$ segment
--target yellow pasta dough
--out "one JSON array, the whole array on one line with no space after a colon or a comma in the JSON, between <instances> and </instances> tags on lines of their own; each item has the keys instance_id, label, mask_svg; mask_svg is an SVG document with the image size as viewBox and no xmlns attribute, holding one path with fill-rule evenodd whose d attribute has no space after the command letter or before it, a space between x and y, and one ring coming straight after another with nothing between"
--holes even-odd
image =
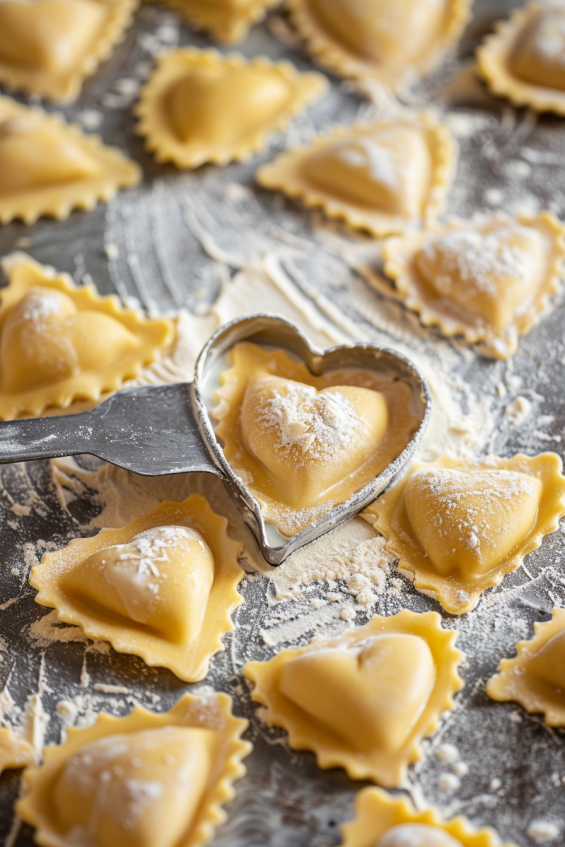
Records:
<instances>
[{"instance_id":1,"label":"yellow pasta dough","mask_svg":"<svg viewBox=\"0 0 565 847\"><path fill-rule=\"evenodd\" d=\"M395 283L397 296L416 312L424 325L437 325L446 336L461 336L467 344L481 344L480 352L495 358L507 358L516 352L519 336L528 332L553 295L559 292L565 254L565 227L551 213L545 212L533 217L522 215L512 219L502 215L486 219L458 220L401 238L389 239L384 248L385 272Z\"/></svg>"},{"instance_id":2,"label":"yellow pasta dough","mask_svg":"<svg viewBox=\"0 0 565 847\"><path fill-rule=\"evenodd\" d=\"M251 26L264 18L268 9L278 4L279 0L213 0L165 0L166 4L174 9L189 22L207 31L216 41L224 43L232 43L241 41L245 39Z\"/></svg>"},{"instance_id":3,"label":"yellow pasta dough","mask_svg":"<svg viewBox=\"0 0 565 847\"><path fill-rule=\"evenodd\" d=\"M546 725L561 727L565 726L565 610L554 607L552 620L545 623L534 623L535 635L529 640L517 643L517 657L510 659L503 659L500 664L498 673L489 680L486 687L487 694L493 699L499 701L517 701L530 713L544 713Z\"/></svg>"},{"instance_id":4,"label":"yellow pasta dough","mask_svg":"<svg viewBox=\"0 0 565 847\"><path fill-rule=\"evenodd\" d=\"M257 171L257 181L262 187L279 190L311 207L321 207L328 217L343 219L352 227L367 230L377 236L401 232L410 227L435 218L442 210L450 183L455 161L455 143L448 129L426 114L380 120L373 123L342 127L304 147L283 154Z\"/></svg>"},{"instance_id":5,"label":"yellow pasta dough","mask_svg":"<svg viewBox=\"0 0 565 847\"><path fill-rule=\"evenodd\" d=\"M136 311L122 308L116 296L100 297L93 286L76 286L68 274L59 274L22 253L16 253L2 260L2 267L9 277L9 285L0 292L0 418L6 420L21 416L39 415L48 407L66 408L76 399L99 400L103 393L119 389L127 379L137 376L142 367L156 361L172 339L174 325L167 319L148 320Z\"/></svg>"},{"instance_id":6,"label":"yellow pasta dough","mask_svg":"<svg viewBox=\"0 0 565 847\"><path fill-rule=\"evenodd\" d=\"M456 669L463 656L454 646L457 633L441 629L441 617L437 613L418 614L405 610L391 618L376 616L365 626L330 640L319 639L305 647L282 651L267 663L252 662L245 666L244 674L255 685L252 698L265 706L264 718L267 723L287 729L291 748L313 750L321 768L343 767L351 778L372 780L387 787L397 786L404 778L408 765L421 759L421 739L436 730L441 712L453 708L453 694L463 686Z\"/></svg>"},{"instance_id":7,"label":"yellow pasta dough","mask_svg":"<svg viewBox=\"0 0 565 847\"><path fill-rule=\"evenodd\" d=\"M492 829L474 830L465 818L458 817L444 822L434 808L417 811L409 800L401 797L392 797L379 789L368 787L359 792L355 801L355 819L341 827L342 841L340 847L500 847L501 843ZM503 847L515 847L515 845L507 844Z\"/></svg>"},{"instance_id":8,"label":"yellow pasta dough","mask_svg":"<svg viewBox=\"0 0 565 847\"><path fill-rule=\"evenodd\" d=\"M135 519L122 528L102 531L93 538L75 539L66 548L44 556L42 564L33 568L30 582L38 591L36 602L56 609L59 620L81 627L89 638L108 640L117 651L141 656L148 665L167 667L183 680L196 682L206 675L211 657L222 648L222 636L233 629L231 613L243 600L236 589L244 574L237 561L242 546L228 537L226 519L215 514L203 496L195 494L182 503L165 502L147 516Z\"/></svg>"},{"instance_id":9,"label":"yellow pasta dough","mask_svg":"<svg viewBox=\"0 0 565 847\"><path fill-rule=\"evenodd\" d=\"M223 165L231 161L241 161L266 148L269 135L284 128L291 116L325 91L327 84L324 77L316 73L300 73L288 62L274 63L262 56L249 60L236 53L224 56L214 50L200 50L190 47L168 52L160 58L155 72L143 90L137 109L139 120L137 131L146 138L146 145L159 161L170 161L180 168L194 168L206 162Z\"/></svg>"},{"instance_id":10,"label":"yellow pasta dough","mask_svg":"<svg viewBox=\"0 0 565 847\"><path fill-rule=\"evenodd\" d=\"M443 457L432 463L414 462L406 476L368 507L364 514L374 520L374 527L387 538L387 548L399 557L399 571L412 580L417 589L436 598L447 612L461 614L472 610L485 590L500 583L506 574L518 568L526 555L539 547L544 536L556 530L565 511L565 480L560 457L553 453L545 453L534 457L518 455L508 460L493 456L474 462Z\"/></svg>"},{"instance_id":11,"label":"yellow pasta dough","mask_svg":"<svg viewBox=\"0 0 565 847\"><path fill-rule=\"evenodd\" d=\"M282 350L272 350L244 341L231 350L232 367L221 374L222 387L214 393L218 404L211 414L218 422L216 433L222 444L226 460L259 502L265 521L276 524L281 533L290 537L362 488L391 463L408 444L420 424L410 408L410 388L406 383L367 370L344 368L316 376Z\"/></svg>"},{"instance_id":12,"label":"yellow pasta dough","mask_svg":"<svg viewBox=\"0 0 565 847\"><path fill-rule=\"evenodd\" d=\"M31 225L42 215L66 220L73 209L91 210L99 201L109 201L119 189L136 185L141 180L141 171L137 164L129 160L117 149L103 145L98 137L83 134L78 127L66 124L60 116L48 114L37 108L28 108L9 98L0 96L0 223L5 224L17 218ZM33 0L13 0L14 3L29 2ZM0 9L5 1L0 0Z\"/></svg>"},{"instance_id":13,"label":"yellow pasta dough","mask_svg":"<svg viewBox=\"0 0 565 847\"><path fill-rule=\"evenodd\" d=\"M217 826L227 818L222 806L234 797L233 783L246 773L241 760L251 752L251 745L240 738L248 722L231 714L232 699L226 694L200 696L187 694L168 712L154 713L137 706L128 716L119 718L101 713L93 727L69 728L67 741L61 745L45 748L43 765L24 772L22 797L15 806L19 817L36 828L35 841L45 847L58 847L62 844L87 844L98 847L201 847L210 841Z\"/></svg>"},{"instance_id":14,"label":"yellow pasta dough","mask_svg":"<svg viewBox=\"0 0 565 847\"><path fill-rule=\"evenodd\" d=\"M23 767L31 763L34 759L32 747L25 741L15 736L11 728L3 727L0 730L0 773L7 769L14 769Z\"/></svg>"},{"instance_id":15,"label":"yellow pasta dough","mask_svg":"<svg viewBox=\"0 0 565 847\"><path fill-rule=\"evenodd\" d=\"M470 14L470 0L398 0L393 4L383 0L291 0L289 5L293 22L315 57L324 66L346 77L378 79L395 88L408 81L416 75L430 72L447 50L457 41Z\"/></svg>"},{"instance_id":16,"label":"yellow pasta dough","mask_svg":"<svg viewBox=\"0 0 565 847\"><path fill-rule=\"evenodd\" d=\"M499 21L494 34L488 36L477 54L479 71L494 94L507 98L519 106L528 106L540 112L553 112L559 115L565 115L565 63L563 59L565 51L565 10L556 4L543 5L539 3L531 3L527 7L515 10L507 21Z\"/></svg>"},{"instance_id":17,"label":"yellow pasta dough","mask_svg":"<svg viewBox=\"0 0 565 847\"><path fill-rule=\"evenodd\" d=\"M56 102L69 102L78 97L84 78L95 72L99 64L110 55L114 47L123 37L137 5L137 0L0 0L0 82L11 89L21 89L31 94L43 95Z\"/></svg>"}]
</instances>

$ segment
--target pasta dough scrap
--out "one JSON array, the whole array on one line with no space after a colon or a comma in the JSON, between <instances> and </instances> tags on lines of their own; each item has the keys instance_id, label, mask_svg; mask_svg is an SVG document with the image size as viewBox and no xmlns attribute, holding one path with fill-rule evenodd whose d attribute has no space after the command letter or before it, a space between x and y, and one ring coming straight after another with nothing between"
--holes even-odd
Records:
<instances>
[{"instance_id":1,"label":"pasta dough scrap","mask_svg":"<svg viewBox=\"0 0 565 847\"><path fill-rule=\"evenodd\" d=\"M456 43L470 15L470 2L466 0L401 0L392 5L384 0L335 0L328 2L321 0L290 0L289 6L293 23L315 57L323 66L344 76L360 79L375 78L397 89L416 75L429 73L439 62L447 50Z\"/></svg>"},{"instance_id":2,"label":"pasta dough scrap","mask_svg":"<svg viewBox=\"0 0 565 847\"><path fill-rule=\"evenodd\" d=\"M232 43L239 42L245 39L252 25L263 20L268 10L277 4L280 0L216 0L212 3L208 0L166 0L166 4L174 9L190 23L207 31L214 40L223 43Z\"/></svg>"},{"instance_id":3,"label":"pasta dough scrap","mask_svg":"<svg viewBox=\"0 0 565 847\"><path fill-rule=\"evenodd\" d=\"M232 700L227 694L215 694L202 697L187 694L168 712L156 714L137 706L128 716L118 718L102 713L94 725L85 729L70 728L65 744L45 748L43 765L24 771L22 797L17 804L17 814L36 829L36 840L47 847L58 847L63 843L94 843L100 847L201 847L210 841L216 828L227 817L222 806L234 797L233 783L246 773L241 760L251 752L251 744L240 739L248 722L231 714Z\"/></svg>"},{"instance_id":4,"label":"pasta dough scrap","mask_svg":"<svg viewBox=\"0 0 565 847\"><path fill-rule=\"evenodd\" d=\"M565 116L565 11L556 4L546 6L539 3L530 3L527 7L515 10L507 21L499 21L494 33L487 37L477 53L479 71L494 94L508 99L518 106L527 106L539 112L552 112Z\"/></svg>"},{"instance_id":5,"label":"pasta dough scrap","mask_svg":"<svg viewBox=\"0 0 565 847\"><path fill-rule=\"evenodd\" d=\"M501 847L501 842L491 828L477 830L471 827L465 818L459 817L444 821L435 809L431 808L420 811L416 810L410 801L402 797L392 797L380 789L369 787L358 792L355 801L355 818L341 827L342 842L339 847ZM503 847L515 847L515 845L507 844Z\"/></svg>"},{"instance_id":6,"label":"pasta dough scrap","mask_svg":"<svg viewBox=\"0 0 565 847\"><path fill-rule=\"evenodd\" d=\"M15 736L11 728L3 727L0 730L0 773L7 769L15 769L24 767L32 762L34 758L33 749L27 742Z\"/></svg>"},{"instance_id":7,"label":"pasta dough scrap","mask_svg":"<svg viewBox=\"0 0 565 847\"><path fill-rule=\"evenodd\" d=\"M61 550L46 555L41 564L33 569L30 582L39 591L36 602L56 609L60 620L80 627L89 638L108 640L117 651L141 656L148 665L167 667L183 680L193 682L206 676L211 657L222 648L222 636L233 629L231 613L243 601L236 588L244 574L238 563L241 545L228 537L226 519L215 514L203 496L194 494L181 504L165 502L149 515L134 520L119 530L102 530L95 538L77 539Z\"/></svg>"},{"instance_id":8,"label":"pasta dough scrap","mask_svg":"<svg viewBox=\"0 0 565 847\"><path fill-rule=\"evenodd\" d=\"M343 368L316 376L282 350L265 349L248 341L235 345L231 352L232 367L220 374L221 386L214 395L218 405L210 414L218 422L216 433L222 444L226 460L260 503L265 520L275 524L281 533L290 537L366 485L398 456L409 442L419 423L410 410L410 388L406 383L363 369Z\"/></svg>"},{"instance_id":9,"label":"pasta dough scrap","mask_svg":"<svg viewBox=\"0 0 565 847\"><path fill-rule=\"evenodd\" d=\"M364 513L387 540L387 548L399 558L399 571L412 580L417 589L437 599L445 610L453 614L462 614L475 608L482 593L488 588L500 583L506 574L520 567L526 555L539 547L544 536L558 529L559 520L565 513L565 481L560 457L553 453L544 453L532 458L519 454L508 460L491 455L482 461L462 461L445 456L432 463L414 462L407 475L370 506Z\"/></svg>"},{"instance_id":10,"label":"pasta dough scrap","mask_svg":"<svg viewBox=\"0 0 565 847\"><path fill-rule=\"evenodd\" d=\"M59 274L22 253L15 253L3 260L2 267L9 277L9 284L0 294L0 418L7 420L23 415L39 415L48 407L66 408L76 399L99 400L103 393L119 389L127 379L135 377L143 367L155 361L172 340L173 328L171 321L164 319L147 320L137 311L122 308L116 296L101 297L93 286L76 286L68 274Z\"/></svg>"},{"instance_id":11,"label":"pasta dough scrap","mask_svg":"<svg viewBox=\"0 0 565 847\"><path fill-rule=\"evenodd\" d=\"M437 325L446 336L461 336L467 344L480 344L480 353L495 358L506 358L516 353L519 336L532 328L538 315L548 306L551 297L559 291L565 250L565 226L550 213L545 212L533 217L521 215L513 219L500 215L480 220L454 220L446 225L432 227L423 232L389 240L384 246L385 274L395 282L397 297L418 314L424 325Z\"/></svg>"},{"instance_id":12,"label":"pasta dough scrap","mask_svg":"<svg viewBox=\"0 0 565 847\"><path fill-rule=\"evenodd\" d=\"M327 84L324 77L316 73L300 73L288 62L273 63L263 56L248 60L235 52L225 57L216 51L184 48L168 52L160 58L155 72L143 90L137 108L138 121L137 132L146 138L146 145L159 161L172 161L178 168L195 168L206 162L223 165L233 161L242 161L265 149L270 134L285 127L292 116L325 91Z\"/></svg>"},{"instance_id":13,"label":"pasta dough scrap","mask_svg":"<svg viewBox=\"0 0 565 847\"><path fill-rule=\"evenodd\" d=\"M501 702L516 701L530 713L543 713L547 726L565 727L565 610L554 607L552 620L545 623L534 622L535 635L529 640L517 643L517 654L515 658L502 660L497 673L488 682L486 688L487 694L493 699Z\"/></svg>"},{"instance_id":14,"label":"pasta dough scrap","mask_svg":"<svg viewBox=\"0 0 565 847\"><path fill-rule=\"evenodd\" d=\"M105 146L97 136L84 135L78 127L66 124L60 115L49 115L40 109L26 107L9 98L0 96L0 223L5 224L17 218L31 225L42 215L66 220L73 209L91 210L100 201L109 201L120 188L132 187L141 181L141 171L138 165L128 159L118 149ZM13 0L15 4L33 0ZM0 0L0 10L5 1Z\"/></svg>"},{"instance_id":15,"label":"pasta dough scrap","mask_svg":"<svg viewBox=\"0 0 565 847\"><path fill-rule=\"evenodd\" d=\"M123 38L137 5L137 0L0 0L0 82L10 88L45 96L55 102L70 102L78 96L85 78L95 72L99 64L110 55L115 45Z\"/></svg>"},{"instance_id":16,"label":"pasta dough scrap","mask_svg":"<svg viewBox=\"0 0 565 847\"><path fill-rule=\"evenodd\" d=\"M450 184L456 157L456 146L449 129L425 113L408 117L385 119L371 123L337 128L329 135L320 137L307 146L284 153L258 170L257 181L262 187L283 192L290 197L300 199L307 207L321 207L328 217L342 219L352 227L366 230L377 236L400 232L426 221L434 220L443 208Z\"/></svg>"},{"instance_id":17,"label":"pasta dough scrap","mask_svg":"<svg viewBox=\"0 0 565 847\"><path fill-rule=\"evenodd\" d=\"M421 759L421 739L436 730L441 712L453 708L453 694L464 686L456 668L464 655L454 648L457 633L441 629L441 617L437 613L418 614L405 610L390 618L375 616L366 626L330 640L318 640L305 647L282 651L267 663L251 662L244 667L244 675L254 684L253 699L265 706L264 719L270 725L280 726L287 730L291 748L314 750L320 768L343 767L352 779L369 779L388 787L395 787L404 779L408 765Z\"/></svg>"}]
</instances>

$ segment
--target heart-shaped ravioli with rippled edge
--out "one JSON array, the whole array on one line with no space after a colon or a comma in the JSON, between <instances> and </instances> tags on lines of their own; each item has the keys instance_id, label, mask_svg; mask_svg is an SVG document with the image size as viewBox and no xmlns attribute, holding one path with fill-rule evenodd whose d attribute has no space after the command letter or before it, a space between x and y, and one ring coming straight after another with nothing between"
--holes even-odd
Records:
<instances>
[{"instance_id":1,"label":"heart-shaped ravioli with rippled edge","mask_svg":"<svg viewBox=\"0 0 565 847\"><path fill-rule=\"evenodd\" d=\"M145 366L157 360L173 341L173 323L166 319L147 320L138 310L124 309L115 296L99 296L93 285L77 286L67 274L57 274L52 268L41 265L22 253L15 253L2 260L2 268L9 278L9 285L0 292L0 418L7 420L20 416L40 415L47 407L66 408L75 400L98 401L103 394L120 389L126 380L137 376Z\"/></svg>"},{"instance_id":2,"label":"heart-shaped ravioli with rippled edge","mask_svg":"<svg viewBox=\"0 0 565 847\"><path fill-rule=\"evenodd\" d=\"M208 32L213 39L222 43L232 43L239 42L245 39L252 25L263 20L268 10L278 4L279 0L223 0L219 3L208 0L165 0L167 6L171 7L191 24Z\"/></svg>"},{"instance_id":3,"label":"heart-shaped ravioli with rippled edge","mask_svg":"<svg viewBox=\"0 0 565 847\"><path fill-rule=\"evenodd\" d=\"M167 667L183 680L193 682L205 677L211 656L223 648L222 636L233 629L231 614L243 600L236 589L244 574L237 561L243 547L228 537L227 520L214 512L204 497L194 494L182 503L165 502L147 516L134 519L121 529L105 529L93 538L73 540L66 548L44 556L42 563L33 569L30 582L38 591L36 602L56 609L60 621L79 626L89 638L109 641L116 651L140 656L148 665Z\"/></svg>"},{"instance_id":4,"label":"heart-shaped ravioli with rippled edge","mask_svg":"<svg viewBox=\"0 0 565 847\"><path fill-rule=\"evenodd\" d=\"M470 0L400 0L392 4L386 0L289 0L291 19L298 32L320 64L345 77L377 79L396 89L416 76L430 72L442 58L446 51L456 43L470 15Z\"/></svg>"},{"instance_id":5,"label":"heart-shaped ravioli with rippled edge","mask_svg":"<svg viewBox=\"0 0 565 847\"><path fill-rule=\"evenodd\" d=\"M9 88L45 96L54 102L70 102L78 96L84 79L95 72L99 64L109 56L116 44L122 40L138 4L136 0L0 0L0 82Z\"/></svg>"},{"instance_id":6,"label":"heart-shaped ravioli with rippled edge","mask_svg":"<svg viewBox=\"0 0 565 847\"><path fill-rule=\"evenodd\" d=\"M436 218L443 208L450 185L456 158L456 144L448 128L427 114L415 114L410 117L399 117L334 129L332 133L318 138L308 145L285 153L258 169L257 180L262 187L280 191L310 207L321 207L328 217L341 219L354 228L366 230L377 236L400 232Z\"/></svg>"},{"instance_id":7,"label":"heart-shaped ravioli with rippled edge","mask_svg":"<svg viewBox=\"0 0 565 847\"><path fill-rule=\"evenodd\" d=\"M139 118L137 132L146 138L146 145L159 161L170 161L180 168L195 168L207 162L224 165L232 161L243 161L253 154L264 150L272 133L285 128L290 118L327 89L326 79L318 73L299 73L290 62L274 63L265 57L258 57L248 60L236 52L223 57L218 51L184 48L168 52L160 58L156 70L142 92L136 111Z\"/></svg>"},{"instance_id":8,"label":"heart-shaped ravioli with rippled edge","mask_svg":"<svg viewBox=\"0 0 565 847\"><path fill-rule=\"evenodd\" d=\"M532 457L519 454L509 459L492 456L475 462L458 460L445 456L433 463L414 462L407 475L370 506L364 513L387 540L387 548L399 558L399 570L412 581L417 589L436 598L445 610L453 614L461 614L472 610L485 590L500 583L504 576L520 567L526 555L539 547L544 537L558 528L560 519L565 513L565 480L560 457L552 452Z\"/></svg>"},{"instance_id":9,"label":"heart-shaped ravioli with rippled edge","mask_svg":"<svg viewBox=\"0 0 565 847\"><path fill-rule=\"evenodd\" d=\"M138 165L124 156L118 149L105 146L97 136L86 135L76 126L66 124L60 115L49 115L40 109L26 107L7 97L0 97L0 223L5 224L16 219L32 225L41 215L65 220L73 209L91 210L98 202L110 200L119 189L137 185L141 178L141 171Z\"/></svg>"},{"instance_id":10,"label":"heart-shaped ravioli with rippled edge","mask_svg":"<svg viewBox=\"0 0 565 847\"><path fill-rule=\"evenodd\" d=\"M210 414L217 423L216 434L223 448L225 459L259 503L265 522L274 524L283 535L292 536L360 490L383 471L405 449L420 424L410 407L411 390L406 382L363 368L340 368L315 377L305 365L292 358L283 350L264 348L250 342L241 342L230 351L231 367L220 374L221 387L215 393L216 406Z\"/></svg>"},{"instance_id":11,"label":"heart-shaped ravioli with rippled edge","mask_svg":"<svg viewBox=\"0 0 565 847\"><path fill-rule=\"evenodd\" d=\"M251 662L244 667L244 674L254 685L252 698L265 706L264 719L270 725L280 726L287 730L291 748L314 750L320 768L343 767L352 779L370 779L387 787L397 786L404 779L408 765L421 759L421 739L436 730L441 713L454 707L453 695L464 686L456 670L464 655L454 648L457 633L441 629L441 617L436 613L419 614L405 610L392 617L375 616L366 626L330 640L319 640L305 647L282 651L267 663Z\"/></svg>"},{"instance_id":12,"label":"heart-shaped ravioli with rippled edge","mask_svg":"<svg viewBox=\"0 0 565 847\"><path fill-rule=\"evenodd\" d=\"M466 818L460 816L444 821L435 808L416 810L410 801L403 797L393 797L378 788L368 787L361 790L355 798L355 818L341 827L341 847L409 847L501 847L501 841L491 828L477 830L470 825ZM517 847L506 843L503 847Z\"/></svg>"},{"instance_id":13,"label":"heart-shaped ravioli with rippled edge","mask_svg":"<svg viewBox=\"0 0 565 847\"><path fill-rule=\"evenodd\" d=\"M444 335L461 337L466 344L479 344L478 353L495 358L507 358L516 352L520 335L525 334L532 328L539 314L549 305L551 297L560 291L565 253L565 226L548 211L534 216L508 217L502 214L487 218L455 219L444 225L435 225L423 231L388 240L383 248L384 270L395 286L391 293L417 313L423 325L438 327ZM382 289L383 281L370 267L360 271Z\"/></svg>"},{"instance_id":14,"label":"heart-shaped ravioli with rippled edge","mask_svg":"<svg viewBox=\"0 0 565 847\"><path fill-rule=\"evenodd\" d=\"M543 713L547 726L565 727L565 610L554 607L551 621L543 623L534 622L535 634L531 639L519 642L516 647L518 655L511 659L502 659L497 674L488 681L486 688L487 694L493 699L501 702L515 701L522 705L528 713Z\"/></svg>"},{"instance_id":15,"label":"heart-shaped ravioli with rippled edge","mask_svg":"<svg viewBox=\"0 0 565 847\"><path fill-rule=\"evenodd\" d=\"M532 3L525 8L515 9L508 20L498 22L494 33L488 36L477 52L478 69L490 89L495 95L507 98L517 106L526 106L540 112L551 112L565 117L565 67L563 63L563 55L565 51L565 10L557 5Z\"/></svg>"},{"instance_id":16,"label":"heart-shaped ravioli with rippled edge","mask_svg":"<svg viewBox=\"0 0 565 847\"><path fill-rule=\"evenodd\" d=\"M201 847L211 840L216 829L228 817L222 807L236 795L232 784L246 773L242 760L251 752L251 743L240 739L249 722L232 715L232 699L224 693L185 695L168 712L154 713L137 706L125 718L100 714L95 724L87 728L69 728L64 744L44 748L42 766L28 768L23 775L23 791L17 805L17 815L36 829L36 840L47 847L58 847L63 843L95 843L101 847Z\"/></svg>"}]
</instances>

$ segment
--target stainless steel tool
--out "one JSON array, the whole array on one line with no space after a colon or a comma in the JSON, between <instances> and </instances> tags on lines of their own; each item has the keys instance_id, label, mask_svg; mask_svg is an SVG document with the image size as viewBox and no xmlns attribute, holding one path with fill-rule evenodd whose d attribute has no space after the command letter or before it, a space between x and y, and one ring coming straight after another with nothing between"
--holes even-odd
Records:
<instances>
[{"instance_id":1,"label":"stainless steel tool","mask_svg":"<svg viewBox=\"0 0 565 847\"><path fill-rule=\"evenodd\" d=\"M233 320L216 332L203 348L197 362L193 382L162 386L147 386L121 390L89 412L0 423L0 464L82 454L91 454L135 473L152 476L186 472L205 472L217 475L227 481L268 562L274 565L281 564L290 553L351 518L376 498L413 457L421 441L430 416L430 394L425 380L413 364L396 352L365 343L348 344L323 351L312 347L296 325L275 316L262 314ZM233 346L243 340L283 348L305 363L315 376L336 368L361 367L403 380L412 388L412 410L421 422L416 434L400 455L377 477L350 498L291 538L283 537L273 525L265 524L259 504L228 464L217 440L209 413L213 391L217 387L218 365Z\"/></svg>"}]
</instances>

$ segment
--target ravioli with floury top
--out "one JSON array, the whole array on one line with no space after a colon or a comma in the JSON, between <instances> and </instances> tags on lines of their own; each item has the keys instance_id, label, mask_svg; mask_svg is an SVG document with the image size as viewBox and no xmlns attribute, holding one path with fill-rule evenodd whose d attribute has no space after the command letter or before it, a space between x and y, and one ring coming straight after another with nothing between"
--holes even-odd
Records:
<instances>
[{"instance_id":1,"label":"ravioli with floury top","mask_svg":"<svg viewBox=\"0 0 565 847\"><path fill-rule=\"evenodd\" d=\"M280 0L223 0L210 2L210 0L166 0L166 5L171 7L190 23L205 30L215 40L222 43L235 43L245 39L252 25L264 19L269 9L277 4Z\"/></svg>"},{"instance_id":2,"label":"ravioli with floury top","mask_svg":"<svg viewBox=\"0 0 565 847\"><path fill-rule=\"evenodd\" d=\"M447 612L460 614L473 610L484 590L498 584L506 574L518 568L526 555L539 547L544 536L556 530L565 511L565 481L560 457L551 452L532 457L518 455L506 460L492 455L476 462L457 460L446 456L432 463L414 462L407 475L370 506L364 513L368 518L374 517L374 527L387 538L387 548L399 558L399 570L412 581L417 589L436 598Z\"/></svg>"},{"instance_id":3,"label":"ravioli with floury top","mask_svg":"<svg viewBox=\"0 0 565 847\"><path fill-rule=\"evenodd\" d=\"M411 390L407 383L368 370L345 368L316 376L282 350L273 350L244 341L231 350L232 367L221 374L221 388L215 392L216 406L211 413L217 423L216 434L222 444L226 461L260 503L265 521L276 525L282 535L293 535L364 487L396 458L408 444L420 424L410 407Z\"/></svg>"},{"instance_id":4,"label":"ravioli with floury top","mask_svg":"<svg viewBox=\"0 0 565 847\"><path fill-rule=\"evenodd\" d=\"M565 254L565 226L550 213L544 212L534 217L523 215L513 218L500 215L486 219L454 220L443 226L438 225L422 232L388 240L383 251L385 273L394 283L397 297L418 314L424 325L437 325L446 336L461 336L467 344L480 344L479 351L494 358L507 358L516 352L520 335L527 333L560 288Z\"/></svg>"},{"instance_id":5,"label":"ravioli with floury top","mask_svg":"<svg viewBox=\"0 0 565 847\"><path fill-rule=\"evenodd\" d=\"M183 680L195 681L205 677L211 656L222 648L222 636L233 628L231 613L243 601L236 588L244 574L237 561L242 546L227 536L227 520L214 513L205 498L193 494L183 503L165 503L146 517L135 519L119 530L103 530L94 538L76 540L62 550L46 555L41 564L33 569L30 582L38 591L36 602L56 609L59 620L80 626L89 638L108 640L117 651L141 656L147 664L167 667Z\"/></svg>"},{"instance_id":6,"label":"ravioli with floury top","mask_svg":"<svg viewBox=\"0 0 565 847\"><path fill-rule=\"evenodd\" d=\"M477 53L479 71L494 94L507 98L517 105L529 107L541 112L552 112L565 116L565 10L557 4L530 3L527 7L515 10L507 21L502 21L497 24L495 32L487 37Z\"/></svg>"},{"instance_id":7,"label":"ravioli with floury top","mask_svg":"<svg viewBox=\"0 0 565 847\"><path fill-rule=\"evenodd\" d=\"M339 847L502 847L501 841L492 829L474 829L465 818L459 816L449 820L443 820L435 808L420 809L416 810L410 801L404 797L392 796L377 788L370 787L360 790L355 799L355 817L340 828L342 839ZM507 843L504 847L516 847Z\"/></svg>"},{"instance_id":8,"label":"ravioli with floury top","mask_svg":"<svg viewBox=\"0 0 565 847\"><path fill-rule=\"evenodd\" d=\"M366 626L330 640L318 640L305 647L282 651L267 663L251 662L244 667L244 674L254 685L252 698L265 706L264 719L268 724L284 727L288 733L291 748L314 750L320 768L343 767L352 779L369 779L388 787L395 787L405 778L407 766L421 758L420 740L436 729L441 712L453 708L453 694L464 685L456 672L463 655L454 648L456 632L442 630L440 616L435 613L419 614L405 610L392 617L374 617Z\"/></svg>"},{"instance_id":9,"label":"ravioli with floury top","mask_svg":"<svg viewBox=\"0 0 565 847\"><path fill-rule=\"evenodd\" d=\"M383 0L290 0L289 6L293 23L315 57L322 65L346 77L362 78L375 78L394 88L399 87L421 74L430 72L449 48L456 43L470 14L470 0L398 0L394 4Z\"/></svg>"},{"instance_id":10,"label":"ravioli with floury top","mask_svg":"<svg viewBox=\"0 0 565 847\"><path fill-rule=\"evenodd\" d=\"M158 359L171 342L173 335L173 324L167 319L148 320L137 311L123 308L115 296L101 297L93 286L77 286L67 274L57 275L53 269L41 265L22 253L15 253L2 260L2 267L9 277L9 285L0 292L0 418L6 420L20 416L39 415L48 407L66 408L75 400L98 401L104 393L120 389L126 379L136 377L144 367Z\"/></svg>"},{"instance_id":11,"label":"ravioli with floury top","mask_svg":"<svg viewBox=\"0 0 565 847\"><path fill-rule=\"evenodd\" d=\"M98 202L110 200L119 189L136 185L141 180L141 170L137 164L129 160L118 149L105 146L97 136L86 135L77 127L65 123L60 116L46 113L40 109L26 107L9 98L0 96L0 223L5 224L17 218L31 225L42 215L66 220L73 209L91 210Z\"/></svg>"},{"instance_id":12,"label":"ravioli with floury top","mask_svg":"<svg viewBox=\"0 0 565 847\"><path fill-rule=\"evenodd\" d=\"M236 53L223 56L215 50L199 50L195 48L183 48L166 53L159 59L157 68L142 92L136 110L139 120L137 130L158 161L170 161L180 168L195 168L207 162L224 165L232 161L241 161L266 148L269 136L274 132L285 128L291 117L324 92L327 86L325 78L317 73L300 73L288 62L275 63L263 56L248 60Z\"/></svg>"},{"instance_id":13,"label":"ravioli with floury top","mask_svg":"<svg viewBox=\"0 0 565 847\"><path fill-rule=\"evenodd\" d=\"M417 115L380 120L372 123L336 128L331 134L317 138L307 146L286 152L257 170L257 181L263 187L284 192L287 196L300 199L308 207L321 207L328 217L342 219L352 227L369 231L377 236L401 232L409 228L434 220L443 208L455 166L456 146L449 130L429 115Z\"/></svg>"},{"instance_id":14,"label":"ravioli with floury top","mask_svg":"<svg viewBox=\"0 0 565 847\"><path fill-rule=\"evenodd\" d=\"M69 102L77 97L85 77L91 75L102 61L108 57L117 43L122 40L137 5L136 0L0 0L0 82L12 89L22 89L31 94L43 95L56 102Z\"/></svg>"},{"instance_id":15,"label":"ravioli with floury top","mask_svg":"<svg viewBox=\"0 0 565 847\"><path fill-rule=\"evenodd\" d=\"M533 638L517 643L517 657L502 660L497 673L488 682L486 688L487 693L492 699L503 702L514 701L519 703L530 713L542 713L548 726L565 727L565 609L554 608L552 619L545 623L534 622L535 633Z\"/></svg>"},{"instance_id":16,"label":"ravioli with floury top","mask_svg":"<svg viewBox=\"0 0 565 847\"><path fill-rule=\"evenodd\" d=\"M216 828L227 817L222 807L235 795L233 783L246 773L241 760L250 753L251 745L240 738L248 722L231 714L232 701L228 695L212 693L205 696L185 695L168 712L152 713L138 706L127 716L118 718L101 713L93 726L86 728L69 728L63 745L46 747L41 767L27 769L23 777L23 790L16 811L22 819L36 828L36 840L47 847L86 845L90 847L200 847L210 841Z\"/></svg>"}]
</instances>

